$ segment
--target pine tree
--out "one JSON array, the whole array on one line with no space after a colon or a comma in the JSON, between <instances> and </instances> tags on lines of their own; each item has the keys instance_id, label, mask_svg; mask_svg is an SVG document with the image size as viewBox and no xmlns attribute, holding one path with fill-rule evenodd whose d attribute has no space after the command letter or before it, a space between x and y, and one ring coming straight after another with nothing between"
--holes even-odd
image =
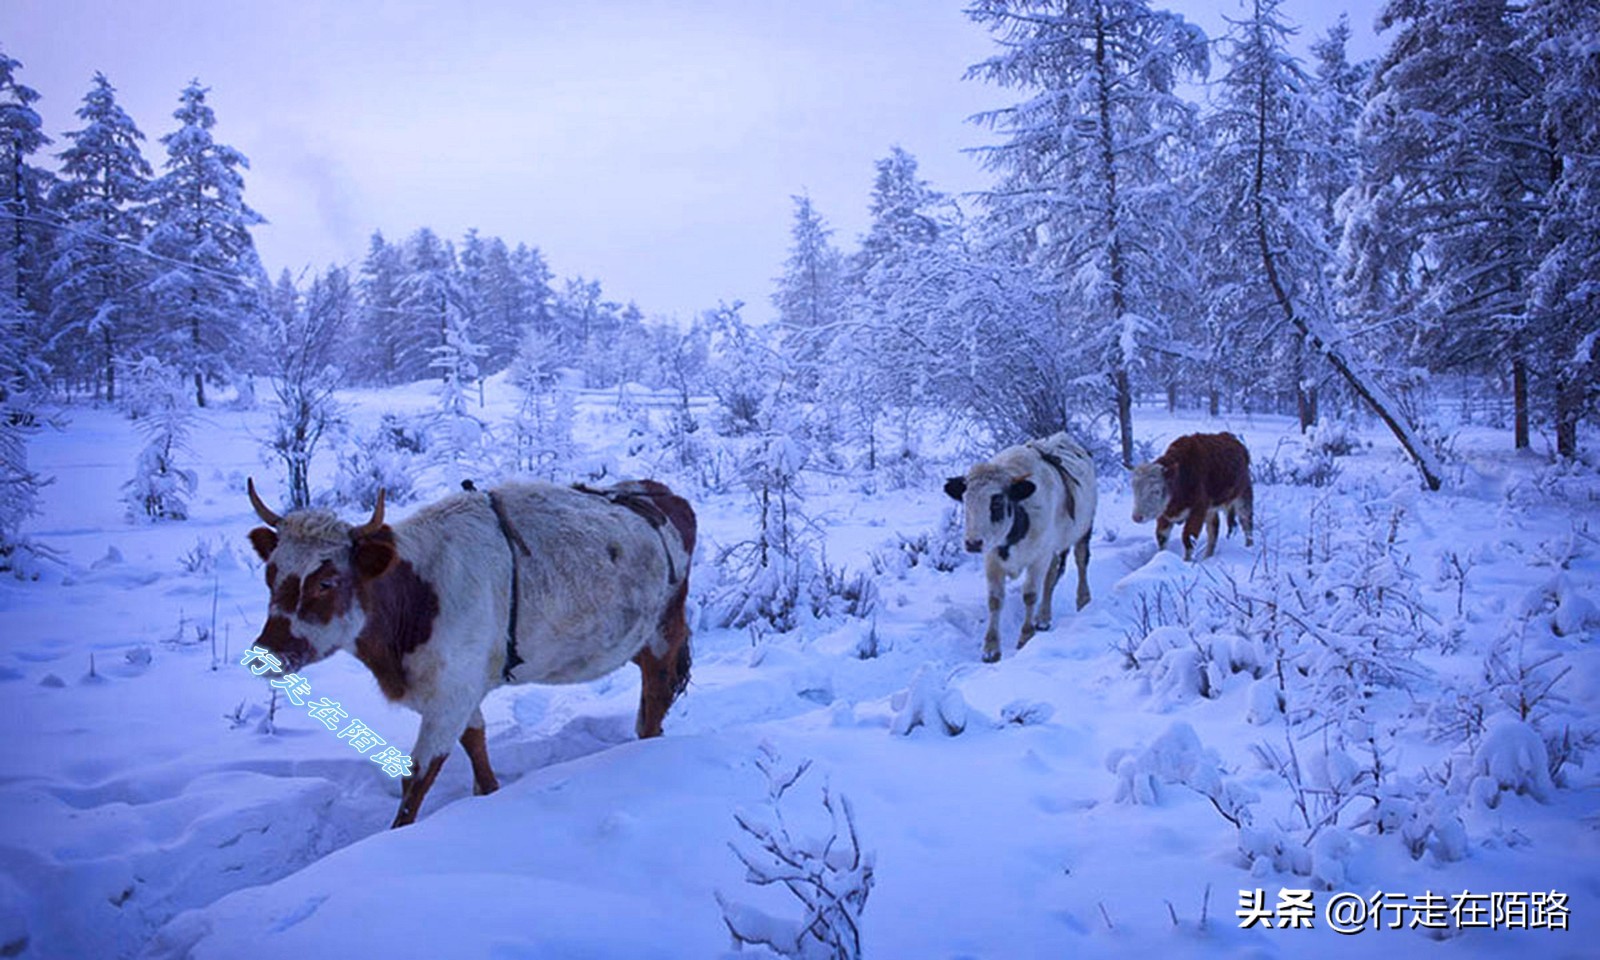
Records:
<instances>
[{"instance_id":1,"label":"pine tree","mask_svg":"<svg viewBox=\"0 0 1600 960\"><path fill-rule=\"evenodd\" d=\"M43 133L40 117L33 106L41 95L15 78L22 63L0 52L0 238L0 286L7 298L7 318L11 335L20 339L19 359L30 362L38 359L45 339L40 323L50 312L45 274L51 254L51 211L48 202L53 176L29 162L29 157L52 141ZM7 384L24 376L21 367L0 371L0 402L7 399Z\"/></svg>"},{"instance_id":2,"label":"pine tree","mask_svg":"<svg viewBox=\"0 0 1600 960\"><path fill-rule=\"evenodd\" d=\"M361 266L358 286L361 302L359 325L360 335L355 345L356 373L359 381L387 386L399 382L399 366L405 340L405 317L401 307L400 285L404 274L403 256L399 248L387 243L380 232L375 231L369 241L368 253Z\"/></svg>"},{"instance_id":3,"label":"pine tree","mask_svg":"<svg viewBox=\"0 0 1600 960\"><path fill-rule=\"evenodd\" d=\"M148 329L143 325L142 294L149 275L149 262L137 248L146 235L141 210L153 170L142 154L139 143L145 137L116 101L114 88L103 74L97 72L77 114L85 126L64 136L73 144L61 153L61 180L52 199L64 222L49 276L54 289L51 328L60 345L56 364L59 373L95 379L98 393L109 403L116 401L116 367L129 353L147 347Z\"/></svg>"},{"instance_id":4,"label":"pine tree","mask_svg":"<svg viewBox=\"0 0 1600 960\"><path fill-rule=\"evenodd\" d=\"M1324 289L1322 267L1328 258L1320 227L1305 201L1308 102L1304 92L1305 78L1295 59L1284 50L1289 28L1276 13L1281 0L1252 0L1250 18L1237 24L1227 43L1228 72L1223 81L1223 107L1218 116L1218 166L1214 174L1231 203L1224 205L1224 230L1234 242L1223 241L1222 254L1237 257L1244 246L1253 245L1271 301L1284 323L1297 330L1338 371L1388 425L1417 465L1430 489L1439 489L1442 475L1433 453L1422 443L1377 379L1358 365L1341 347Z\"/></svg>"},{"instance_id":5,"label":"pine tree","mask_svg":"<svg viewBox=\"0 0 1600 960\"><path fill-rule=\"evenodd\" d=\"M495 236L484 245L483 260L479 281L480 323L481 338L487 350L484 366L485 374L491 374L507 368L514 361L520 336L529 314L527 292L513 264L511 252L503 240Z\"/></svg>"},{"instance_id":6,"label":"pine tree","mask_svg":"<svg viewBox=\"0 0 1600 960\"><path fill-rule=\"evenodd\" d=\"M30 558L41 551L21 531L22 525L39 512L39 493L50 481L30 468L27 449L28 439L39 429L34 386L39 370L36 361L28 356L23 331L25 314L12 291L0 285L0 571L26 578L31 572Z\"/></svg>"},{"instance_id":7,"label":"pine tree","mask_svg":"<svg viewBox=\"0 0 1600 960\"><path fill-rule=\"evenodd\" d=\"M207 89L195 79L181 92L179 109L172 115L181 123L179 129L160 138L167 149L166 172L151 187L150 217L154 223L146 247L164 262L149 289L165 331L165 353L192 377L196 406L206 407L205 381L223 379L237 357L237 347L244 342L245 318L255 307L252 283L261 270L249 229L266 221L243 202L243 169L248 169L248 160L235 149L215 142L211 132L216 116L206 102Z\"/></svg>"},{"instance_id":8,"label":"pine tree","mask_svg":"<svg viewBox=\"0 0 1600 960\"><path fill-rule=\"evenodd\" d=\"M879 466L878 420L891 411L899 415L901 454L914 451L916 408L930 400L925 327L941 321L944 309L933 266L942 248L960 241L959 215L948 198L920 176L915 156L897 146L875 164L875 175L869 203L870 224L859 249L845 262L845 318L827 364L830 370L823 392L850 398L846 419L867 442L869 471Z\"/></svg>"},{"instance_id":9,"label":"pine tree","mask_svg":"<svg viewBox=\"0 0 1600 960\"><path fill-rule=\"evenodd\" d=\"M400 313L395 338L394 375L401 381L416 380L435 374L444 380L445 374L433 365L434 349L446 346L451 330L464 322L465 295L459 280L453 247L441 241L429 228L421 228L407 239L405 249L404 273L396 289Z\"/></svg>"},{"instance_id":10,"label":"pine tree","mask_svg":"<svg viewBox=\"0 0 1600 960\"><path fill-rule=\"evenodd\" d=\"M1539 87L1535 67L1515 46L1517 9L1507 0L1465 0L1444 4L1423 0L1390 0L1378 19L1381 27L1398 31L1388 51L1376 64L1361 122L1364 163L1347 211L1342 282L1351 313L1391 342L1398 335L1408 345L1410 363L1432 370L1463 369L1475 372L1510 372L1515 412L1515 446L1529 446L1529 363L1534 338L1528 312L1529 280L1537 267L1535 249L1541 205L1549 192L1550 158L1539 137L1536 101L1528 95Z\"/></svg>"},{"instance_id":11,"label":"pine tree","mask_svg":"<svg viewBox=\"0 0 1600 960\"><path fill-rule=\"evenodd\" d=\"M1005 142L983 149L985 164L1003 176L985 198L991 213L1032 246L1032 258L1077 303L1062 305L1062 316L1075 316L1091 362L1104 365L1115 402L1124 461L1132 465L1132 371L1141 358L1141 341L1164 333L1154 306L1169 269L1161 240L1182 213L1174 190L1169 154L1191 140L1195 111L1174 92L1181 77L1202 75L1209 65L1203 32L1174 14L1151 9L1144 0L980 0L967 13L994 33L1003 51L970 68L967 75L1026 92L1027 100L980 116L982 121L1005 136Z\"/></svg>"},{"instance_id":12,"label":"pine tree","mask_svg":"<svg viewBox=\"0 0 1600 960\"><path fill-rule=\"evenodd\" d=\"M817 367L837 331L842 308L842 257L830 240L832 231L815 209L807 194L791 197L795 205L790 252L772 298L784 339L783 348L796 370L799 389L814 394L821 371Z\"/></svg>"},{"instance_id":13,"label":"pine tree","mask_svg":"<svg viewBox=\"0 0 1600 960\"><path fill-rule=\"evenodd\" d=\"M1586 415L1593 416L1600 405L1600 246L1600 8L1583 0L1535 0L1529 4L1519 45L1540 69L1539 130L1549 150L1551 188L1536 244L1537 267L1530 281L1530 311L1541 334L1539 346L1550 382L1557 452L1568 459L1578 455L1578 423Z\"/></svg>"}]
</instances>

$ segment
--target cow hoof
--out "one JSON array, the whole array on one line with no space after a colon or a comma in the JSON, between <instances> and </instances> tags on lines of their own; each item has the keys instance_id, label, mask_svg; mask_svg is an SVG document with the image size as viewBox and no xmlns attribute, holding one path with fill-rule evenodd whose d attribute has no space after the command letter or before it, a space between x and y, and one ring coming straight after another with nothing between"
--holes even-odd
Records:
<instances>
[{"instance_id":1,"label":"cow hoof","mask_svg":"<svg viewBox=\"0 0 1600 960\"><path fill-rule=\"evenodd\" d=\"M1001 656L1000 651L998 647L991 648L985 647L982 653L982 661L985 663L994 663L999 661Z\"/></svg>"},{"instance_id":2,"label":"cow hoof","mask_svg":"<svg viewBox=\"0 0 1600 960\"><path fill-rule=\"evenodd\" d=\"M1076 604L1077 609L1080 610L1087 606L1091 599L1089 595L1085 594L1077 597Z\"/></svg>"},{"instance_id":3,"label":"cow hoof","mask_svg":"<svg viewBox=\"0 0 1600 960\"><path fill-rule=\"evenodd\" d=\"M1036 621L1034 629L1038 632L1046 632L1052 629L1053 625L1052 619L1047 618Z\"/></svg>"}]
</instances>

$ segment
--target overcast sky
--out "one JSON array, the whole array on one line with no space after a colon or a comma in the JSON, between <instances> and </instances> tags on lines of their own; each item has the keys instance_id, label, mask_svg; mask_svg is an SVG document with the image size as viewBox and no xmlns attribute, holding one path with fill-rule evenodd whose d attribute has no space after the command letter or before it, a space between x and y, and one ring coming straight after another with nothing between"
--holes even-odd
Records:
<instances>
[{"instance_id":1,"label":"overcast sky","mask_svg":"<svg viewBox=\"0 0 1600 960\"><path fill-rule=\"evenodd\" d=\"M43 94L40 111L58 152L95 70L104 71L147 138L146 157L159 169L179 91L193 77L210 87L218 139L250 157L245 199L271 222L254 234L268 271L358 263L375 228L394 241L424 225L453 240L469 229L541 247L557 275L599 278L610 299L635 300L646 313L686 318L723 300L745 300L747 318L767 318L771 285L788 250L793 195L806 190L846 248L863 232L874 161L897 144L912 152L935 187L955 194L983 188L987 177L962 150L985 142L985 133L965 119L978 110L1010 102L1010 94L960 76L992 50L987 32L965 18L960 0L627 0L422 3L396 0L180 0L2 0L0 49L25 64L18 78ZM1380 0L1286 0L1282 11L1303 25L1302 45L1350 9L1354 58L1378 52L1371 26ZM1216 37L1244 9L1239 0L1178 0L1169 4Z\"/></svg>"}]
</instances>

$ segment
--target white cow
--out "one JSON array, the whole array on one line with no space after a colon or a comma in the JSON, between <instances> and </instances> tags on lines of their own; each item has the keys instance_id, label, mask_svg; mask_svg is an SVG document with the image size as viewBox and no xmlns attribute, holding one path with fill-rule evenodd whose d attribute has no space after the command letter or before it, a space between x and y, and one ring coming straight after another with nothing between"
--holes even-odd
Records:
<instances>
[{"instance_id":1,"label":"white cow","mask_svg":"<svg viewBox=\"0 0 1600 960\"><path fill-rule=\"evenodd\" d=\"M1087 570L1097 497L1095 468L1088 452L1064 432L1003 450L990 460L971 467L965 476L951 477L944 486L948 495L964 504L966 549L985 554L989 617L983 648L983 661L994 662L1000 658L999 621L1006 580L1022 575L1025 618L1016 647L1024 647L1036 632L1051 627L1053 592L1064 569L1067 551L1073 550L1078 572L1077 606L1079 610L1090 601Z\"/></svg>"},{"instance_id":2,"label":"white cow","mask_svg":"<svg viewBox=\"0 0 1600 960\"><path fill-rule=\"evenodd\" d=\"M633 660L643 680L636 729L640 738L660 735L663 716L689 679L689 634L684 608L697 524L690 505L661 484L644 479L597 490L538 483L510 483L487 492L470 490L446 498L391 526L384 522L383 494L368 522L354 527L323 510L300 510L280 517L266 506L249 484L250 501L265 524L248 535L265 564L270 610L257 645L277 656L291 673L344 648L368 666L386 697L418 712L422 719L412 756L421 769L406 778L394 827L412 823L451 746L459 740L474 767L475 793L491 793L498 785L487 756L480 703L489 690L506 683L578 683L602 676Z\"/></svg>"}]
</instances>

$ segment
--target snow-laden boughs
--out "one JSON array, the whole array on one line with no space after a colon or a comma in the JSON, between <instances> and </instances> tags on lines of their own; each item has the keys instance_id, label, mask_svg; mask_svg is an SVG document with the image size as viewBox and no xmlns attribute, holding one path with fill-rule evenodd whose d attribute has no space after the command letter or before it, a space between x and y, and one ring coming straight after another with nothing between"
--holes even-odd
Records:
<instances>
[{"instance_id":1,"label":"snow-laden boughs","mask_svg":"<svg viewBox=\"0 0 1600 960\"><path fill-rule=\"evenodd\" d=\"M123 365L130 407L135 410L135 426L145 443L138 456L133 477L122 486L129 519L166 520L187 520L188 502L199 484L196 472L180 464L191 453L189 442L195 419L192 409L186 402L180 373L147 356L139 362Z\"/></svg>"},{"instance_id":2,"label":"snow-laden boughs","mask_svg":"<svg viewBox=\"0 0 1600 960\"><path fill-rule=\"evenodd\" d=\"M1160 289L1184 272L1174 268L1164 239L1186 215L1170 169L1173 157L1194 140L1195 108L1175 93L1178 82L1205 74L1209 59L1204 34L1177 14L1151 8L1144 0L982 0L967 13L996 36L1001 52L970 68L968 74L1023 93L1021 103L982 114L979 119L1005 139L982 150L983 161L1001 177L984 199L1000 231L1027 249L1027 259L1048 277L1061 296L1056 316L1069 323L1085 369L1103 370L1117 411L1123 463L1132 465L1133 368L1141 362L1146 341L1163 337Z\"/></svg>"},{"instance_id":3,"label":"snow-laden boughs","mask_svg":"<svg viewBox=\"0 0 1600 960\"><path fill-rule=\"evenodd\" d=\"M290 509L309 507L312 501L309 476L312 459L328 432L342 425L341 412L333 393L343 380L341 367L335 364L335 351L354 317L355 305L347 273L334 267L326 275L315 278L303 299L285 269L271 295L265 347L274 395L272 432L268 445L274 457L285 465Z\"/></svg>"},{"instance_id":4,"label":"snow-laden boughs","mask_svg":"<svg viewBox=\"0 0 1600 960\"><path fill-rule=\"evenodd\" d=\"M760 887L781 886L802 906L799 919L779 916L716 892L723 919L736 948L748 945L765 947L772 955L800 960L857 960L862 955L861 918L874 883L874 853L862 850L851 802L825 782L820 791L821 811L801 811L803 828L790 827L794 812L784 804L790 791L813 766L809 759L793 765L783 761L769 743L761 744L754 762L767 781L766 810L756 813L741 810L733 815L744 837L728 844L745 868L745 882Z\"/></svg>"},{"instance_id":5,"label":"snow-laden boughs","mask_svg":"<svg viewBox=\"0 0 1600 960\"><path fill-rule=\"evenodd\" d=\"M166 172L151 185L147 217L153 222L144 246L158 261L148 290L161 332L159 356L191 378L196 406L206 407L206 383L230 380L245 358L243 354L250 342L244 322L257 308L254 283L262 271L249 229L266 221L243 201L244 181L241 171L250 165L243 153L214 141L215 114L205 99L210 90L193 80L180 94L180 107L173 115L181 127L160 138L167 149Z\"/></svg>"},{"instance_id":6,"label":"snow-laden boughs","mask_svg":"<svg viewBox=\"0 0 1600 960\"><path fill-rule=\"evenodd\" d=\"M98 72L76 115L85 125L64 135L72 144L62 152L61 182L51 198L65 223L56 238L56 250L49 276L52 287L51 330L57 344L52 354L59 376L89 383L96 394L111 404L117 401L116 364L135 350L149 349L154 332L141 308L153 262L137 248L148 230L141 211L153 171L139 147L144 135L116 101L114 87Z\"/></svg>"}]
</instances>

